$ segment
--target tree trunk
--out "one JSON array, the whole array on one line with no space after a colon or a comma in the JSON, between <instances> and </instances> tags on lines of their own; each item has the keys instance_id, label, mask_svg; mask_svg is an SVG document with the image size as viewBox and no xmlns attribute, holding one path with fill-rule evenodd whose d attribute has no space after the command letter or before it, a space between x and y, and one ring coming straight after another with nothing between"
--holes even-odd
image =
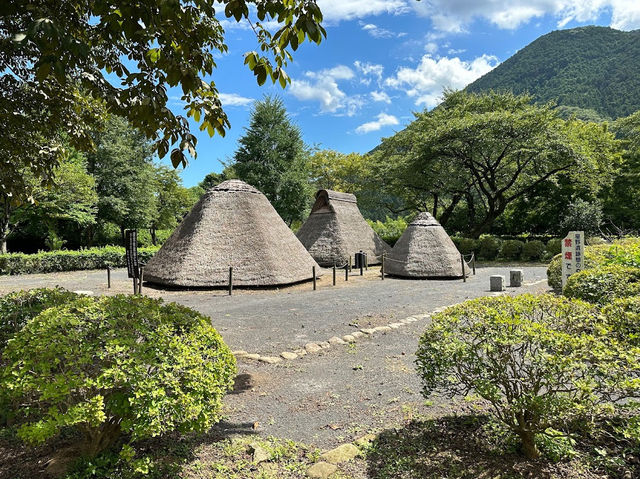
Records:
<instances>
[{"instance_id":1,"label":"tree trunk","mask_svg":"<svg viewBox=\"0 0 640 479\"><path fill-rule=\"evenodd\" d=\"M121 237L122 245L125 246L126 246L125 229L125 227L124 226L120 226Z\"/></svg>"},{"instance_id":2,"label":"tree trunk","mask_svg":"<svg viewBox=\"0 0 640 479\"><path fill-rule=\"evenodd\" d=\"M530 431L521 431L518 433L522 443L522 451L526 458L531 459L536 459L540 457L540 453L535 443L535 434Z\"/></svg>"},{"instance_id":3,"label":"tree trunk","mask_svg":"<svg viewBox=\"0 0 640 479\"><path fill-rule=\"evenodd\" d=\"M119 437L121 431L119 422L106 422L99 427L94 429L90 429L88 433L88 440L83 449L84 455L90 458L94 457L114 444Z\"/></svg>"},{"instance_id":4,"label":"tree trunk","mask_svg":"<svg viewBox=\"0 0 640 479\"><path fill-rule=\"evenodd\" d=\"M450 204L444 210L441 216L438 220L443 227L445 227L451 216L456 207L460 201L461 197L460 195L455 195L452 199Z\"/></svg>"},{"instance_id":5,"label":"tree trunk","mask_svg":"<svg viewBox=\"0 0 640 479\"><path fill-rule=\"evenodd\" d=\"M438 209L439 205L439 198L438 194L433 194L433 217L436 218L437 218Z\"/></svg>"},{"instance_id":6,"label":"tree trunk","mask_svg":"<svg viewBox=\"0 0 640 479\"><path fill-rule=\"evenodd\" d=\"M7 253L7 238L10 231L9 227L10 215L10 211L9 204L7 199L5 199L2 215L0 219L0 251L3 255Z\"/></svg>"},{"instance_id":7,"label":"tree trunk","mask_svg":"<svg viewBox=\"0 0 640 479\"><path fill-rule=\"evenodd\" d=\"M157 244L157 238L156 229L154 228L150 228L149 230L153 246L156 246Z\"/></svg>"}]
</instances>

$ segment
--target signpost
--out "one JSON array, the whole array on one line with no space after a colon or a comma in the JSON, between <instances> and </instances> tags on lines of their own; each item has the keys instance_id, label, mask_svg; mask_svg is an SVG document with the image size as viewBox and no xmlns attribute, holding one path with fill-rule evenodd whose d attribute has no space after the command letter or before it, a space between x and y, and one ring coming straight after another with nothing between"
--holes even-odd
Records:
<instances>
[{"instance_id":1,"label":"signpost","mask_svg":"<svg viewBox=\"0 0 640 479\"><path fill-rule=\"evenodd\" d=\"M564 287L569 277L573 274L582 271L584 268L584 232L580 231L571 231L562 241L562 286Z\"/></svg>"},{"instance_id":2,"label":"signpost","mask_svg":"<svg viewBox=\"0 0 640 479\"><path fill-rule=\"evenodd\" d=\"M125 230L125 240L126 260L128 273L128 277L133 279L134 290L134 294L136 294L138 290L136 281L139 276L140 268L137 249L137 230Z\"/></svg>"}]
</instances>

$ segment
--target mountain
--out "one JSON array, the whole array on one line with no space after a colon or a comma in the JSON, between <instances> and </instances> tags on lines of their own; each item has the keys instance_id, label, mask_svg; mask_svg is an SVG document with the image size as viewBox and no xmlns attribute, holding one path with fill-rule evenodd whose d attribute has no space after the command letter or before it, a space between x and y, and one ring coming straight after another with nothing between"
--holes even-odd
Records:
<instances>
[{"instance_id":1,"label":"mountain","mask_svg":"<svg viewBox=\"0 0 640 479\"><path fill-rule=\"evenodd\" d=\"M628 115L640 109L640 30L624 32L604 27L590 26L552 32L539 38L518 52L493 70L469 85L466 91L477 92L491 90L510 90L516 93L530 92L538 102L555 101L568 113L575 113L579 116L596 116L614 118Z\"/></svg>"}]
</instances>

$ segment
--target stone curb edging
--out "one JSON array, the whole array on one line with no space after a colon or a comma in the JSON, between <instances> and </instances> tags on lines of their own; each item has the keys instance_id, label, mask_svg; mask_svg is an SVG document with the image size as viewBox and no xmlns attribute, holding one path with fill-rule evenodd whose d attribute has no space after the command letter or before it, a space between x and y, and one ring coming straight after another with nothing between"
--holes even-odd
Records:
<instances>
[{"instance_id":1,"label":"stone curb edging","mask_svg":"<svg viewBox=\"0 0 640 479\"><path fill-rule=\"evenodd\" d=\"M385 325L372 328L363 328L340 337L334 336L325 341L319 342L308 342L304 347L289 351L284 351L278 356L265 356L255 353L250 353L244 350L231 351L237 359L252 360L269 364L276 364L285 361L292 361L310 354L314 354L330 348L333 346L350 344L378 333L387 333L423 319L429 319L432 315L445 310L448 306L444 306L436 309L430 313L420 314L414 315Z\"/></svg>"}]
</instances>

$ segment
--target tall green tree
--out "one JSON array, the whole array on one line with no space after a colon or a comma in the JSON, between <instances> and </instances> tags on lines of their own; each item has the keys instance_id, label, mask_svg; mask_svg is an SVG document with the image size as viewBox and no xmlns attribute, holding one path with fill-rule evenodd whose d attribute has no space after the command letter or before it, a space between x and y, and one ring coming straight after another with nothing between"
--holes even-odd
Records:
<instances>
[{"instance_id":1,"label":"tall green tree","mask_svg":"<svg viewBox=\"0 0 640 479\"><path fill-rule=\"evenodd\" d=\"M148 228L159 213L156 195L156 172L152 160L152 146L145 136L132 127L124 118L111 117L104 131L96 135L96 152L88 155L88 169L95 176L98 196L98 219L102 222L111 222L119 227L123 242L125 228Z\"/></svg>"},{"instance_id":2,"label":"tall green tree","mask_svg":"<svg viewBox=\"0 0 640 479\"><path fill-rule=\"evenodd\" d=\"M261 101L257 101L252 108L250 123L244 134L239 140L239 146L234 155L233 169L238 178L252 185L264 193L281 216L289 225L294 221L304 219L310 200L312 191L309 182L308 158L309 152L302 139L300 129L292 123L281 99L274 97L266 97Z\"/></svg>"},{"instance_id":3,"label":"tall green tree","mask_svg":"<svg viewBox=\"0 0 640 479\"><path fill-rule=\"evenodd\" d=\"M157 238L156 234L158 229L172 229L176 227L178 223L188 212L198 199L198 196L191 190L183 186L181 178L176 171L162 165L155 168L156 202L156 211L149 224L149 230L153 245L157 245Z\"/></svg>"},{"instance_id":4,"label":"tall green tree","mask_svg":"<svg viewBox=\"0 0 640 479\"><path fill-rule=\"evenodd\" d=\"M488 231L511 203L527 195L531 198L541 185L556 182L560 176L569 176L576 187L596 191L610 181L620 160L619 145L605 124L586 123L576 119L563 121L551 105L534 105L529 96L490 92L482 94L472 94L464 92L446 92L444 102L436 109L416 114L416 120L394 138L385 141L377 154L380 167L390 187L399 193L404 189L431 205L437 216L440 206L448 202L439 216L444 224L450 212L463 204L469 220L465 232L475 237Z\"/></svg>"},{"instance_id":5,"label":"tall green tree","mask_svg":"<svg viewBox=\"0 0 640 479\"><path fill-rule=\"evenodd\" d=\"M40 235L47 235L52 239L57 237L62 224L70 224L81 230L95 223L97 198L94 178L87 171L87 160L82 154L74 150L69 151L55 169L53 182L43 186L33 175L29 169L24 169L23 184L28 187L29 197L26 201L20 197L14 198L6 191L0 192L0 206L2 210L0 217L0 252L7 253L7 239L10 233L20 228L38 228Z\"/></svg>"},{"instance_id":6,"label":"tall green tree","mask_svg":"<svg viewBox=\"0 0 640 479\"><path fill-rule=\"evenodd\" d=\"M154 141L160 158L170 153L174 166L187 163L184 151L195 157L196 137L191 133L187 119L191 116L211 137L217 132L223 136L230 124L220 102L215 81L209 79L216 67L215 55L228 52L221 20L225 17L250 24L256 35L258 50L245 53L245 63L261 86L268 78L284 87L290 81L285 69L299 45L307 39L319 44L326 35L322 23L322 14L314 0L269 1L249 0L174 0L168 1L144 0L133 2L122 0L42 0L27 2L20 0L4 0L0 14L0 120L4 133L11 132L9 140L0 142L4 168L11 169L11 174L2 174L2 187L14 189L13 194L23 194L22 171L26 166L39 180L51 174L60 157L58 134L65 131L71 145L81 150L90 150L93 145L91 133L100 121L102 109L125 118L147 138ZM180 87L187 115L176 115L168 107L168 87Z\"/></svg>"}]
</instances>

